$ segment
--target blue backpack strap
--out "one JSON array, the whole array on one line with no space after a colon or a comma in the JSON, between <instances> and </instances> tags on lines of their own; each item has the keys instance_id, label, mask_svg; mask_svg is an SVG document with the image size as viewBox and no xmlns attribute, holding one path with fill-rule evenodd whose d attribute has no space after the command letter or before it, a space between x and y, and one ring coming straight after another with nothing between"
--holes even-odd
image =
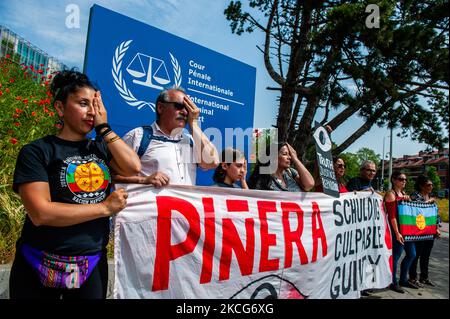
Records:
<instances>
[{"instance_id":1,"label":"blue backpack strap","mask_svg":"<svg viewBox=\"0 0 450 319\"><path fill-rule=\"evenodd\" d=\"M151 126L142 126L143 132L142 138L140 144L137 154L139 157L140 158L144 154L148 147L150 143L153 138L153 130Z\"/></svg>"}]
</instances>

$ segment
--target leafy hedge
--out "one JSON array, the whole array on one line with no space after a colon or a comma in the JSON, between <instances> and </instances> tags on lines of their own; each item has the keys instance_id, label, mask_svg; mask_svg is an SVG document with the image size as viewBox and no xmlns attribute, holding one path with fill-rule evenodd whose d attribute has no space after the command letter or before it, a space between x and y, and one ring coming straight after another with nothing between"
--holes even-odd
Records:
<instances>
[{"instance_id":1,"label":"leafy hedge","mask_svg":"<svg viewBox=\"0 0 450 319\"><path fill-rule=\"evenodd\" d=\"M23 145L42 136L56 133L57 129L55 123L57 118L51 106L52 96L49 90L49 84L54 74L44 75L49 70L37 69L31 66L20 65L12 60L7 54L4 58L0 58L0 163L3 163L0 167L0 264L10 262L15 252L15 243L19 235L24 219L25 213L18 196L13 192L11 187L17 155Z\"/></svg>"}]
</instances>

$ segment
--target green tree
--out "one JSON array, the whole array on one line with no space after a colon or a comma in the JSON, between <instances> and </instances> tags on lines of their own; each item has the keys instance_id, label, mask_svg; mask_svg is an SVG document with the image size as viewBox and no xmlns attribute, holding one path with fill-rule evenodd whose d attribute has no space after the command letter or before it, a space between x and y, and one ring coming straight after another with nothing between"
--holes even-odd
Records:
<instances>
[{"instance_id":1,"label":"green tree","mask_svg":"<svg viewBox=\"0 0 450 319\"><path fill-rule=\"evenodd\" d=\"M404 190L406 194L410 194L414 192L414 186L415 182L411 177L407 175L407 182ZM387 189L387 185L385 186L386 188L384 189Z\"/></svg>"},{"instance_id":2,"label":"green tree","mask_svg":"<svg viewBox=\"0 0 450 319\"><path fill-rule=\"evenodd\" d=\"M439 175L438 176L436 167L432 166L429 166L426 171L427 171L427 175L433 183L433 192L436 192L440 190L441 188L441 183Z\"/></svg>"},{"instance_id":3,"label":"green tree","mask_svg":"<svg viewBox=\"0 0 450 319\"><path fill-rule=\"evenodd\" d=\"M358 160L358 164L361 165L365 160L369 160L373 162L378 166L381 160L381 158L379 154L377 154L371 149L365 147L360 149L359 149L356 154Z\"/></svg>"},{"instance_id":4,"label":"green tree","mask_svg":"<svg viewBox=\"0 0 450 319\"><path fill-rule=\"evenodd\" d=\"M417 0L400 1L388 0L367 1L363 0L342 1L328 0L248 0L249 7L244 9L241 1L231 1L224 12L233 33L240 35L245 32L261 31L264 36L262 51L267 72L277 85L267 89L279 91L280 95L276 123L280 140L286 140L302 155L312 142L312 127L315 120L336 130L351 116L356 115L363 119L364 124L355 130L333 151L338 155L375 125L401 128L400 134L436 147L441 146L449 140L443 129L448 129L448 92L449 86L448 57L449 5L448 0L421 1ZM370 28L365 24L370 15L366 11L368 4L376 4L379 9L379 28ZM317 113L320 109L323 118L318 119Z\"/></svg>"},{"instance_id":5,"label":"green tree","mask_svg":"<svg viewBox=\"0 0 450 319\"><path fill-rule=\"evenodd\" d=\"M360 165L358 156L356 154L349 152L344 152L346 153L341 153L339 156L343 159L346 165L345 175L344 176L344 180L347 181L351 178L358 176L359 176L359 169Z\"/></svg>"}]
</instances>

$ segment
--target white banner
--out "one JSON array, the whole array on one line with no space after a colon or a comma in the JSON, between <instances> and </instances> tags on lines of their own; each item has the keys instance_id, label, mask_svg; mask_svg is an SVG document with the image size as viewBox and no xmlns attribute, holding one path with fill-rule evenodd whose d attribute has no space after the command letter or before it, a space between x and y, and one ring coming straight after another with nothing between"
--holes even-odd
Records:
<instances>
[{"instance_id":1,"label":"white banner","mask_svg":"<svg viewBox=\"0 0 450 319\"><path fill-rule=\"evenodd\" d=\"M390 232L380 195L367 192L341 194L339 200L320 193L299 193L247 190L211 187L170 186L159 190L136 185L117 185L126 187L129 193L127 208L117 215L115 222L115 275L114 298L266 298L359 298L361 290L371 288L384 288L390 284L392 264Z\"/></svg>"}]
</instances>

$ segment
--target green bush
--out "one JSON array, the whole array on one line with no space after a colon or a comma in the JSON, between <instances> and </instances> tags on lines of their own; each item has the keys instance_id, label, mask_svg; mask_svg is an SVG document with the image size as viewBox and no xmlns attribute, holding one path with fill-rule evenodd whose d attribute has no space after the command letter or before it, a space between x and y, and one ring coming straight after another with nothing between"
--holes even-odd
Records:
<instances>
[{"instance_id":1,"label":"green bush","mask_svg":"<svg viewBox=\"0 0 450 319\"><path fill-rule=\"evenodd\" d=\"M14 254L15 243L19 235L24 219L25 213L19 197L13 193L11 186L17 156L22 146L31 141L49 134L54 134L58 130L55 126L56 117L54 111L51 107L52 97L49 91L49 82L54 74L43 76L45 70L17 64L8 55L0 59L0 160L1 164L0 169L0 263L10 262Z\"/></svg>"}]
</instances>

